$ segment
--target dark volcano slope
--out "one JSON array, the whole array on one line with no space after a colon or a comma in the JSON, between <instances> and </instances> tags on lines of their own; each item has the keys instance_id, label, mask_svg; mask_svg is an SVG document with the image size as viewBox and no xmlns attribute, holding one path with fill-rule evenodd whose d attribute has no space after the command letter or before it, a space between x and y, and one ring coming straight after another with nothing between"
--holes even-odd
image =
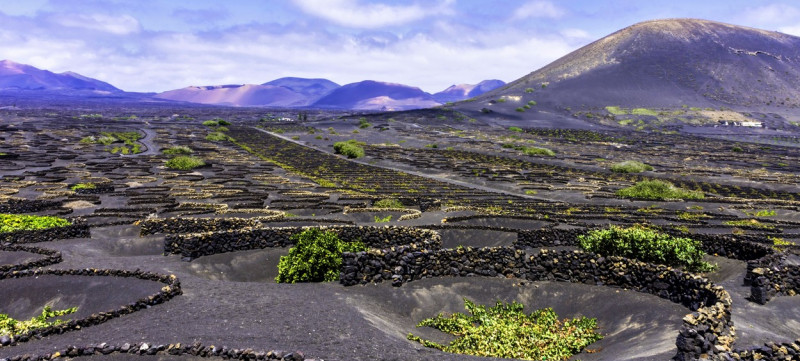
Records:
<instances>
[{"instance_id":1,"label":"dark volcano slope","mask_svg":"<svg viewBox=\"0 0 800 361\"><path fill-rule=\"evenodd\" d=\"M541 104L559 107L579 106L598 107L613 105L636 107L723 106L735 109L761 107L786 109L800 107L800 38L780 33L702 20L684 19L673 19L643 22L621 30L573 52L538 70L511 83L507 86L480 96L481 103L507 95L521 95L535 99ZM478 105L462 104L465 109Z\"/></svg>"}]
</instances>

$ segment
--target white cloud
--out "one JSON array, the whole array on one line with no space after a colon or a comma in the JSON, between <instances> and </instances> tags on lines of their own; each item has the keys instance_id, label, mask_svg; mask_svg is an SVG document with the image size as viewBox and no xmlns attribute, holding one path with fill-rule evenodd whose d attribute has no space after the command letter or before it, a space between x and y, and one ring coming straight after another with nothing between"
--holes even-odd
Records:
<instances>
[{"instance_id":1,"label":"white cloud","mask_svg":"<svg viewBox=\"0 0 800 361\"><path fill-rule=\"evenodd\" d=\"M582 29L574 28L568 28L570 29L565 29L561 31L561 35L562 35L567 38L576 39L591 39L591 35L586 31Z\"/></svg>"},{"instance_id":2,"label":"white cloud","mask_svg":"<svg viewBox=\"0 0 800 361\"><path fill-rule=\"evenodd\" d=\"M566 11L549 1L544 1L539 0L535 1L529 1L516 9L511 19L512 21L522 20L530 18L559 18L564 15Z\"/></svg>"},{"instance_id":3,"label":"white cloud","mask_svg":"<svg viewBox=\"0 0 800 361\"><path fill-rule=\"evenodd\" d=\"M783 33L800 37L800 25L797 25L793 26L789 26L781 27L777 30Z\"/></svg>"},{"instance_id":4,"label":"white cloud","mask_svg":"<svg viewBox=\"0 0 800 361\"><path fill-rule=\"evenodd\" d=\"M118 35L126 35L138 33L141 28L139 21L130 15L113 16L101 14L61 14L53 16L53 21L63 26L93 30Z\"/></svg>"},{"instance_id":5,"label":"white cloud","mask_svg":"<svg viewBox=\"0 0 800 361\"><path fill-rule=\"evenodd\" d=\"M800 9L788 5L775 3L754 8L750 8L746 10L744 16L747 20L761 24L780 24L790 22L796 23L800 18Z\"/></svg>"},{"instance_id":6,"label":"white cloud","mask_svg":"<svg viewBox=\"0 0 800 361\"><path fill-rule=\"evenodd\" d=\"M325 19L339 25L356 28L376 28L400 25L416 21L430 16L448 13L455 0L446 0L441 3L422 6L417 4L406 6L402 6L382 4L363 4L356 0L294 0L295 4L303 11L308 14Z\"/></svg>"}]
</instances>

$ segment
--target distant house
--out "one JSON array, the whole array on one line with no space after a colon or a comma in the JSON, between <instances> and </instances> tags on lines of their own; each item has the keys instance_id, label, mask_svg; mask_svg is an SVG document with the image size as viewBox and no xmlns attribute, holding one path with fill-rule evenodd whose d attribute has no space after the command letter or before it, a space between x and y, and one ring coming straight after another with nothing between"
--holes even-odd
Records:
<instances>
[{"instance_id":1,"label":"distant house","mask_svg":"<svg viewBox=\"0 0 800 361\"><path fill-rule=\"evenodd\" d=\"M735 121L721 120L717 123L722 126L732 126L753 127L762 127L764 126L762 122L754 121L741 121L743 122Z\"/></svg>"}]
</instances>

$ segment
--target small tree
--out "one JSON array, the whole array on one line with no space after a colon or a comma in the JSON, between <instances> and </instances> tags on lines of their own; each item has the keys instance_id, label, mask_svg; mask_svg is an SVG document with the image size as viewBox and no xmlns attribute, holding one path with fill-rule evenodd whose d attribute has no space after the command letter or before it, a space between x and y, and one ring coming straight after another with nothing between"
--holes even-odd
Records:
<instances>
[{"instance_id":1,"label":"small tree","mask_svg":"<svg viewBox=\"0 0 800 361\"><path fill-rule=\"evenodd\" d=\"M330 231L323 231L318 228L310 228L290 238L297 243L289 251L288 256L282 256L278 265L279 275L274 279L279 283L314 282L328 282L338 280L342 262L342 252L357 252L367 250L362 242L345 242L339 239L337 235Z\"/></svg>"}]
</instances>

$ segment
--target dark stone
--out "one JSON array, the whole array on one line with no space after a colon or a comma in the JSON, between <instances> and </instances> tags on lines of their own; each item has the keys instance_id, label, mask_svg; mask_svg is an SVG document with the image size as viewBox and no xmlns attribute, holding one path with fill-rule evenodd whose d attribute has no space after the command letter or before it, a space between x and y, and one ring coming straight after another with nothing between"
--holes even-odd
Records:
<instances>
[{"instance_id":1,"label":"dark stone","mask_svg":"<svg viewBox=\"0 0 800 361\"><path fill-rule=\"evenodd\" d=\"M12 340L9 336L5 335L1 336L0 337L0 345L5 346L7 346L11 344Z\"/></svg>"}]
</instances>

